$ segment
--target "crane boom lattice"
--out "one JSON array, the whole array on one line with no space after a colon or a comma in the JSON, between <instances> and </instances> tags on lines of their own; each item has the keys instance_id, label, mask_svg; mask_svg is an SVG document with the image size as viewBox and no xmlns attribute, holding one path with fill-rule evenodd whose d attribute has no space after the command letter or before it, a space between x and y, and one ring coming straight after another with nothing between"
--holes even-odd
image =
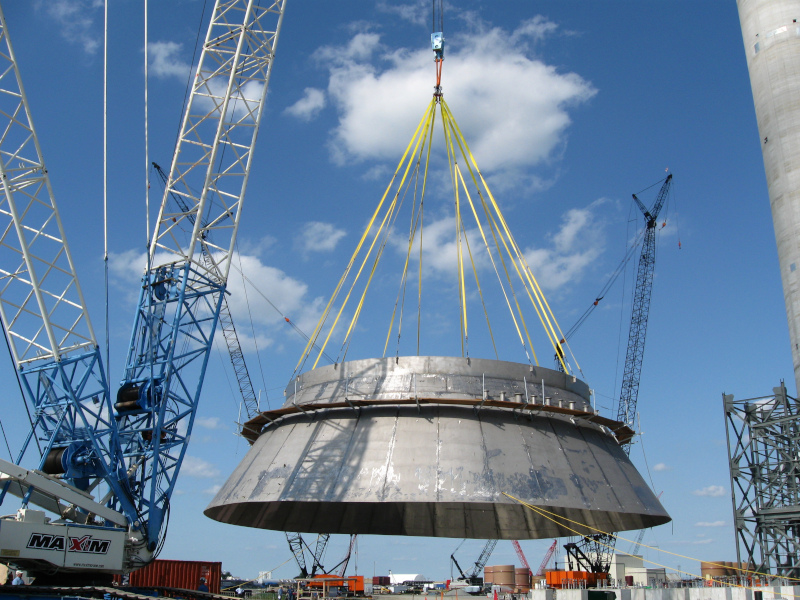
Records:
<instances>
[{"instance_id":1,"label":"crane boom lattice","mask_svg":"<svg viewBox=\"0 0 800 600\"><path fill-rule=\"evenodd\" d=\"M216 1L172 163L145 272L125 370L115 407L120 415L120 438L129 464L137 465L136 474L128 479L151 544L161 537L171 496L191 432L209 354L218 323L241 212L285 1L279 0L260 7L252 0ZM184 206L175 208L169 200L173 195L182 198Z\"/></svg>"},{"instance_id":2,"label":"crane boom lattice","mask_svg":"<svg viewBox=\"0 0 800 600\"><path fill-rule=\"evenodd\" d=\"M557 540L553 540L553 542L546 553L541 563L539 568L536 573L536 576L541 576L545 574L547 566L553 555L557 547Z\"/></svg>"},{"instance_id":3,"label":"crane boom lattice","mask_svg":"<svg viewBox=\"0 0 800 600\"><path fill-rule=\"evenodd\" d=\"M0 199L0 317L25 398L32 415L32 427L16 460L18 465L33 446L38 453L38 470L60 476L69 484L80 489L89 489L104 481L120 499L119 505L129 518L135 518L134 505L124 496L122 486L110 475L116 472L121 460L102 359L85 304L37 136L4 16L0 10L0 178L3 184ZM0 503L10 488L6 485L0 494Z\"/></svg>"},{"instance_id":4,"label":"crane boom lattice","mask_svg":"<svg viewBox=\"0 0 800 600\"><path fill-rule=\"evenodd\" d=\"M656 221L668 194L672 178L672 173L666 177L652 209L648 210L634 194L633 199L644 215L646 228L637 270L636 284L632 306L630 327L619 403L617 420L633 428L637 404L652 289L656 256ZM628 443L625 447L626 454L631 450Z\"/></svg>"}]
</instances>

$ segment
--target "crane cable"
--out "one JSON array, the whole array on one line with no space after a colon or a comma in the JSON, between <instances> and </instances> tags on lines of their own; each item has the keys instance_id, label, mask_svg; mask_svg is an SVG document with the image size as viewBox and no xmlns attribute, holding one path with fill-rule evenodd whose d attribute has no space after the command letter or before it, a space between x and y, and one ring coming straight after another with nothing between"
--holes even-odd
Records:
<instances>
[{"instance_id":1,"label":"crane cable","mask_svg":"<svg viewBox=\"0 0 800 600\"><path fill-rule=\"evenodd\" d=\"M428 111L419 123L413 138L409 143L393 176L366 227L347 266L321 316L295 368L295 375L302 368L309 355L311 349L316 342L321 332L323 326L341 289L345 282L369 233L372 228L394 183L418 133L430 117L430 111ZM324 351L327 340L322 346L320 356ZM315 367L319 359L319 354L313 366ZM335 327L335 323L331 328L331 333ZM406 173L402 177L405 181ZM434 105L432 100L430 106Z\"/></svg>"},{"instance_id":2,"label":"crane cable","mask_svg":"<svg viewBox=\"0 0 800 600\"><path fill-rule=\"evenodd\" d=\"M462 189L473 214L491 262L497 275L518 336L529 362L538 362L512 274L516 274L525 290L519 292L530 301L565 372L570 372L562 346L565 342L563 332L501 210L478 167L477 163L437 84L433 98L426 109L363 233L295 368L295 375L302 369L331 314L335 314L311 368L316 368L340 321L351 297L357 296L358 300L343 337L340 351L335 363L345 359L369 289L401 208L413 182L415 186L407 250L397 298L392 311L384 347L385 356L399 305L398 332L398 358L411 253L419 232L417 331L417 355L420 354L424 208L437 106L441 112L449 170L454 189L456 263L462 356L469 356L469 339L463 243L467 248L493 344L494 338L485 304L461 209ZM457 156L462 157L478 195L494 247L490 243L458 162ZM421 190L419 184L423 148L426 153ZM347 289L339 309L334 311L334 304L347 285ZM503 268L504 282L494 257L495 251ZM365 273L365 280L359 294L356 287ZM504 283L509 285L510 298ZM442 60L438 51L436 61Z\"/></svg>"},{"instance_id":3,"label":"crane cable","mask_svg":"<svg viewBox=\"0 0 800 600\"><path fill-rule=\"evenodd\" d=\"M580 328L607 294L616 281L620 274L624 272L628 264L633 257L641 242L646 231L646 227L638 230L635 238L631 244L627 247L622 259L616 268L609 277L593 301L564 335L564 340L569 340ZM636 193L638 195L664 182L664 179L662 179ZM674 190L667 199L665 209L668 209L670 200L673 200ZM665 217L660 228L662 229L666 226L667 220ZM681 249L680 236L678 232L678 248Z\"/></svg>"},{"instance_id":4,"label":"crane cable","mask_svg":"<svg viewBox=\"0 0 800 600\"><path fill-rule=\"evenodd\" d=\"M633 543L635 541L623 537L571 519L540 507L532 505L503 491L503 495L530 510L561 528L566 529L576 536L583 537L590 535L572 528L563 523L569 523L577 527L581 527L588 531L610 536L617 540ZM769 573L764 573L753 570L727 566L672 552L656 547L641 544L642 547L680 558L700 562L706 562L714 566L733 568L743 574L773 576ZM682 571L650 560L642 559L652 564L700 579L701 575ZM781 576L784 580L800 581L799 577ZM609 544L604 544L598 541L599 544L611 549L615 549ZM745 586L732 586L736 587L747 587ZM800 597L795 595L791 597Z\"/></svg>"}]
</instances>

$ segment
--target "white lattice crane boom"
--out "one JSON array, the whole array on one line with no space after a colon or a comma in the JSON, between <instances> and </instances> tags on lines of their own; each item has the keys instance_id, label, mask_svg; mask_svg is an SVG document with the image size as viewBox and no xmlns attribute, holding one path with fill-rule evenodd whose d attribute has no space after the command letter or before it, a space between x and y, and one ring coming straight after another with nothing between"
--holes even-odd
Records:
<instances>
[{"instance_id":1,"label":"white lattice crane boom","mask_svg":"<svg viewBox=\"0 0 800 600\"><path fill-rule=\"evenodd\" d=\"M224 294L278 36L286 0L268 1L264 7L254 0L216 0L181 130L145 269L125 370L112 407L111 393L40 152L2 12L0 18L0 164L3 192L0 204L0 313L27 403L31 405L35 423L16 464L0 461L0 504L9 492L58 515L51 523L27 510L18 519L2 519L0 543L5 552L16 552L16 563L54 570L121 572L140 567L157 554L165 533L170 500L189 441ZM74 539L103 550L113 561L94 556L90 563L66 545L77 522L82 528ZM18 466L28 447L37 447L41 457L34 472ZM186 205L176 212L166 200L179 195ZM64 551L47 553L58 545Z\"/></svg>"}]
</instances>

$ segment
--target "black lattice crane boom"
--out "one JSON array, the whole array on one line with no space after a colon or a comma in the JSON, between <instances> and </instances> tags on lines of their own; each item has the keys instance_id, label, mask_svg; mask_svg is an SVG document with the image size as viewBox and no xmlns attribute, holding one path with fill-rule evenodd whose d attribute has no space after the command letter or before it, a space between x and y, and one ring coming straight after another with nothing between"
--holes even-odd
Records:
<instances>
[{"instance_id":1,"label":"black lattice crane boom","mask_svg":"<svg viewBox=\"0 0 800 600\"><path fill-rule=\"evenodd\" d=\"M645 232L637 272L636 284L631 313L631 321L619 403L617 420L633 428L636 410L645 343L653 281L656 255L656 231L657 219L667 197L673 174L669 174L664 181L653 206L649 211L634 193L633 198L645 219ZM630 444L624 447L626 453L630 453Z\"/></svg>"}]
</instances>

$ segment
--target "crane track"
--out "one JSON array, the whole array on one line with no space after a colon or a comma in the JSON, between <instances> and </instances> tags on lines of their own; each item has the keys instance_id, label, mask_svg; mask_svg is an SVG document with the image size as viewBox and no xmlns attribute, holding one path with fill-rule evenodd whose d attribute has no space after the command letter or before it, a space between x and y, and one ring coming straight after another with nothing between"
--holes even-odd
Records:
<instances>
[{"instance_id":1,"label":"crane track","mask_svg":"<svg viewBox=\"0 0 800 600\"><path fill-rule=\"evenodd\" d=\"M188 600L230 600L230 596L184 589L158 586L154 587L119 587L97 586L73 586L69 587L53 586L0 586L0 595L7 597L25 598L30 597L50 597L95 598L129 600L151 600L155 597L182 598Z\"/></svg>"}]
</instances>

